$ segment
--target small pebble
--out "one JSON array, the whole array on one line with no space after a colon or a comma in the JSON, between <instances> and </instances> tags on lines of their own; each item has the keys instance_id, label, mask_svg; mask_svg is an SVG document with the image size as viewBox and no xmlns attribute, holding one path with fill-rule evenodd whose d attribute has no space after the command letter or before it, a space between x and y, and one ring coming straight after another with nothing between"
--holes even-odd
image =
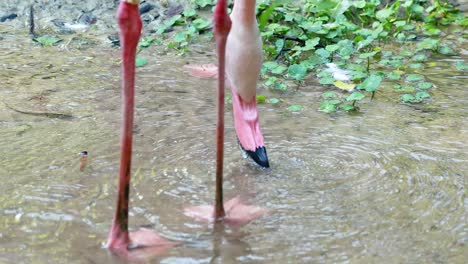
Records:
<instances>
[{"instance_id":1,"label":"small pebble","mask_svg":"<svg viewBox=\"0 0 468 264\"><path fill-rule=\"evenodd\" d=\"M169 7L164 13L168 18L172 17L181 13L184 11L184 7L180 4L173 4L169 6Z\"/></svg>"},{"instance_id":2,"label":"small pebble","mask_svg":"<svg viewBox=\"0 0 468 264\"><path fill-rule=\"evenodd\" d=\"M83 13L78 19L78 23L88 25L94 24L98 21L97 20L96 16L91 13Z\"/></svg>"},{"instance_id":3,"label":"small pebble","mask_svg":"<svg viewBox=\"0 0 468 264\"><path fill-rule=\"evenodd\" d=\"M5 15L1 17L0 18L0 22L4 22L8 20L12 20L18 17L17 14L13 13L10 14L6 15Z\"/></svg>"},{"instance_id":4,"label":"small pebble","mask_svg":"<svg viewBox=\"0 0 468 264\"><path fill-rule=\"evenodd\" d=\"M151 4L147 3L142 3L140 6L139 10L140 14L144 14L150 11L155 8L155 6Z\"/></svg>"}]
</instances>

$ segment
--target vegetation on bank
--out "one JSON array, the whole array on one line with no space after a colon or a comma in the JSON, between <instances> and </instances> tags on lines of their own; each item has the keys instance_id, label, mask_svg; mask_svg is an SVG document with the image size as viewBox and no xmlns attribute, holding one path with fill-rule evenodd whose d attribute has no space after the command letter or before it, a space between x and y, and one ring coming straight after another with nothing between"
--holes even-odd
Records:
<instances>
[{"instance_id":1,"label":"vegetation on bank","mask_svg":"<svg viewBox=\"0 0 468 264\"><path fill-rule=\"evenodd\" d=\"M257 12L264 48L265 57L262 69L262 83L269 89L281 91L300 86L306 77L315 75L321 84L332 89L322 94L323 99L320 110L326 112L358 110L359 102L367 97L373 98L382 81L393 83L394 89L401 92L400 100L405 103L422 103L431 99L430 91L435 85L426 81L424 75L413 72L422 68L424 63L432 53L451 55L455 54L457 44L466 42L461 33L468 23L466 17L446 1L395 1L385 4L378 0L368 1L305 0L300 2L291 0L273 1L258 1ZM167 37L163 43L181 53L187 52L191 43L197 41L202 37L211 37L211 23L210 18L203 17L203 10L211 10L216 1L210 0L193 0L190 8L166 21L156 29L156 34ZM277 105L281 100L277 98L266 98L260 94L259 101ZM445 33L450 26L451 33L461 35L455 40L444 40ZM148 46L156 37L144 39L140 44L141 48ZM460 70L467 70L467 66L462 60L455 65ZM298 105L288 106L289 111L299 111L303 108Z\"/></svg>"},{"instance_id":2,"label":"vegetation on bank","mask_svg":"<svg viewBox=\"0 0 468 264\"><path fill-rule=\"evenodd\" d=\"M339 111L357 111L365 98L373 99L382 82L386 82L385 88L391 87L398 92L400 101L409 104L430 102L433 84L427 80L421 70L432 54L455 55L457 47L465 43L464 32L468 24L467 18L447 1L404 0L398 1L385 1L373 0L369 1L307 0L302 1L282 0L273 1L261 0L257 2L257 15L264 46L264 61L262 69L262 82L265 87L278 92L278 98L282 91L300 88L307 78L317 79L320 84L329 89L322 94L322 102L319 110L327 113ZM193 0L183 12L165 21L155 29L155 36L143 39L140 43L140 48L149 47L155 40L182 54L188 52L192 43L212 38L210 13L216 0ZM279 104L281 99L258 96L259 103ZM454 66L461 71L468 71L468 66L461 59ZM304 109L299 105L291 105L287 109L294 112Z\"/></svg>"}]
</instances>

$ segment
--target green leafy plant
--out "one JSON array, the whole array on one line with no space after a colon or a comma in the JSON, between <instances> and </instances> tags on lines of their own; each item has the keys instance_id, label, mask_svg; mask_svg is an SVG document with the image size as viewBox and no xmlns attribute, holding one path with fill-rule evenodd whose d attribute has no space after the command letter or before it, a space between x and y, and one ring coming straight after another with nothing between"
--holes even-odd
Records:
<instances>
[{"instance_id":1,"label":"green leafy plant","mask_svg":"<svg viewBox=\"0 0 468 264\"><path fill-rule=\"evenodd\" d=\"M428 91L434 87L420 71L425 67L432 53L447 55L455 54L455 44L441 37L445 27L454 25L462 28L468 25L466 17L446 1L407 0L385 1L373 0L369 1L309 0L294 1L290 0L258 0L257 5L257 14L261 36L263 41L264 61L261 71L263 87L277 93L277 97L292 87L310 90L307 77L317 78L320 85L334 94L323 93L320 111L329 113L342 110L347 112L359 110L357 102L364 107L362 99L368 96L372 99L376 96L378 89L394 89L404 103L428 102ZM215 1L211 0L194 0L182 14L174 16L157 27L157 34L167 39L162 43L181 54L188 52L191 43L199 41L208 41L212 36L211 30L212 24L204 12L210 13ZM327 70L327 63L333 63L348 74L345 79L339 78L340 74ZM281 98L269 98L264 97L259 102L274 105L281 102ZM467 67L464 61L457 61L454 66L461 71L466 71ZM460 37L459 42L465 41Z\"/></svg>"}]
</instances>

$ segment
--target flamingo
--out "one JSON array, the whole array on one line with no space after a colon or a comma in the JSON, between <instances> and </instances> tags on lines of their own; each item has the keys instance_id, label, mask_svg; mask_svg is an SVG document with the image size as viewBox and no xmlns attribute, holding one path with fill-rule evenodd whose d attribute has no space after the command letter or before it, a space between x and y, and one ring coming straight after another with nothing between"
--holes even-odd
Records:
<instances>
[{"instance_id":1,"label":"flamingo","mask_svg":"<svg viewBox=\"0 0 468 264\"><path fill-rule=\"evenodd\" d=\"M227 13L227 0L218 0L215 9L213 19L214 26L213 28L216 46L218 61L218 68L213 68L216 73L209 73L217 75L218 109L217 113L218 117L216 133L217 142L216 155L216 177L215 202L214 206L209 205L193 206L185 209L185 215L204 221L218 223L223 222L234 228L238 228L268 213L268 210L260 207L244 204L241 198L238 196L224 203L223 202L223 165L224 143L224 116L225 94L225 74L231 72L235 76L244 73L238 69L232 69L228 64L240 62L232 56L244 56L239 59L249 60L242 54L230 52L226 53L227 47L238 44L239 40L232 37L230 43L229 38L233 33L242 35L243 21L243 17L240 13L246 6L255 21L255 1L247 0L237 0L234 8L233 17L237 19L232 21ZM251 102L244 102L237 90L232 90L234 95L239 96L232 100L238 111L233 114L243 119L238 124L241 128L237 133L246 137L239 137L239 140L246 138L249 144L255 144L255 142L263 142L258 125L258 116L256 108L256 99L255 92L250 89L253 86L240 86L244 95L253 96ZM255 61L259 69L261 65L261 45L259 50L253 51L252 54L257 54L257 58ZM253 84L255 89L256 78L251 78L249 84ZM248 85L244 82L238 82L242 85ZM259 43L257 38L255 45ZM266 151L265 155L260 157L266 158ZM246 46L250 45L249 40ZM256 132L253 136L251 132ZM268 159L265 164L268 165ZM241 22L238 24L239 18Z\"/></svg>"},{"instance_id":2,"label":"flamingo","mask_svg":"<svg viewBox=\"0 0 468 264\"><path fill-rule=\"evenodd\" d=\"M129 192L130 188L132 143L132 138L134 110L135 59L137 46L141 32L142 24L138 8L139 0L121 0L117 13L117 18L122 51L122 107L123 121L121 133L121 149L120 172L118 189L117 206L106 246L111 251L122 257L132 260L143 260L163 253L170 248L175 246L177 243L166 239L148 229L142 229L129 233L128 226Z\"/></svg>"},{"instance_id":3,"label":"flamingo","mask_svg":"<svg viewBox=\"0 0 468 264\"><path fill-rule=\"evenodd\" d=\"M142 24L138 8L139 0L121 0L117 14L122 52L122 105L123 121L121 139L121 149L120 172L118 189L117 206L106 246L112 252L131 261L141 261L161 254L180 243L167 240L147 228L131 232L128 229L128 217L131 163L134 104L135 63L136 49L142 29ZM210 219L215 219L218 223L223 221L236 227L241 226L265 214L267 210L259 207L243 204L240 198L236 197L223 204L223 191L222 187L223 165L224 125L224 93L225 53L227 37L231 27L231 22L227 12L227 5L226 0L218 0L214 15L214 32L216 40L219 63L218 96L217 150L216 159L216 183L215 206L197 206L186 209L186 214L199 218Z\"/></svg>"},{"instance_id":4,"label":"flamingo","mask_svg":"<svg viewBox=\"0 0 468 264\"><path fill-rule=\"evenodd\" d=\"M227 82L232 94L234 124L240 147L256 164L263 168L269 168L269 163L263 137L259 123L259 116L256 103L256 87L259 76L262 63L262 43L255 14L255 8L256 0L235 0L233 9L231 14L232 24L230 32L227 37L226 48L226 66L225 71L227 75ZM204 78L217 78L222 80L221 73L215 65L210 64L208 65L185 65L191 75Z\"/></svg>"}]
</instances>

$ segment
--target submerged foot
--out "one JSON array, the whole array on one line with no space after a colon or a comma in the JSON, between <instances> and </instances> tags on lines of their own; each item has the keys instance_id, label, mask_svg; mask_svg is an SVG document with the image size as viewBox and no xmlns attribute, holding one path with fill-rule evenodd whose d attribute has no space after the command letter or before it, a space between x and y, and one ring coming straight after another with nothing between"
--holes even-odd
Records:
<instances>
[{"instance_id":1,"label":"submerged foot","mask_svg":"<svg viewBox=\"0 0 468 264\"><path fill-rule=\"evenodd\" d=\"M184 65L184 69L186 69L190 75L200 78L210 78L217 79L218 75L218 67L214 64L186 64L188 65Z\"/></svg>"},{"instance_id":2,"label":"submerged foot","mask_svg":"<svg viewBox=\"0 0 468 264\"><path fill-rule=\"evenodd\" d=\"M141 230L133 231L128 233L129 237L129 241L127 240L120 243L108 243L107 248L113 253L122 258L132 262L146 262L154 258L164 255L172 248L180 244L180 243L168 240L160 236L156 233L151 230L147 229L139 229Z\"/></svg>"},{"instance_id":3,"label":"submerged foot","mask_svg":"<svg viewBox=\"0 0 468 264\"><path fill-rule=\"evenodd\" d=\"M238 196L224 203L225 212L226 214L224 218L223 217L223 222L228 225L232 228L237 229L247 224L252 221L261 217L269 213L269 210L258 206L244 204L239 196ZM214 214L214 206L210 205L202 205L200 206L196 206L188 207L184 209L184 214L197 220L211 223L215 221Z\"/></svg>"}]
</instances>

